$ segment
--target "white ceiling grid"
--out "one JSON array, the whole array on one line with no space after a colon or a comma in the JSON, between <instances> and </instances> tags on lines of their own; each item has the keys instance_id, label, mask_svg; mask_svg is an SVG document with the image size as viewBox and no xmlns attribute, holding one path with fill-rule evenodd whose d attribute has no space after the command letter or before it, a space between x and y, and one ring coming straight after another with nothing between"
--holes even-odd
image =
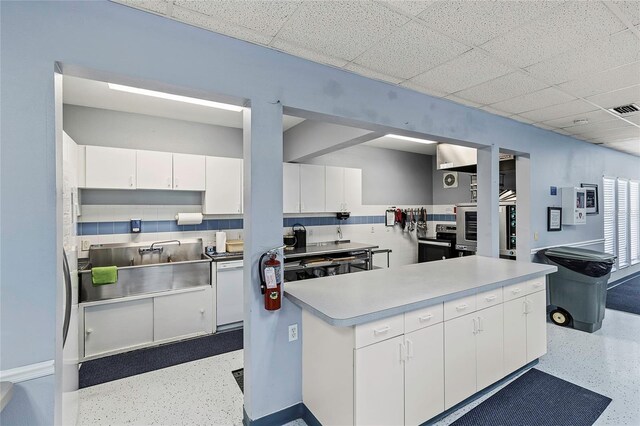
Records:
<instances>
[{"instance_id":1,"label":"white ceiling grid","mask_svg":"<svg viewBox=\"0 0 640 426\"><path fill-rule=\"evenodd\" d=\"M403 1L386 0L319 1L307 0L115 0L121 3L207 29L290 53L294 55L348 70L352 72L474 107L584 140L640 155L640 112L623 118L608 112L608 108L629 103L640 104L640 0L615 1L577 0L471 1L467 0ZM588 124L576 125L573 120L588 119Z\"/></svg>"}]
</instances>

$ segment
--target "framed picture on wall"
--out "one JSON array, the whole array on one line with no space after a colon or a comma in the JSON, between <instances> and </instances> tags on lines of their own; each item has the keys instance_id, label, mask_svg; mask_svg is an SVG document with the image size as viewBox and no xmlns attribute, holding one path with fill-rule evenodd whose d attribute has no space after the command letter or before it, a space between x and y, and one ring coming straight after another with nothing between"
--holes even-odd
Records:
<instances>
[{"instance_id":1,"label":"framed picture on wall","mask_svg":"<svg viewBox=\"0 0 640 426\"><path fill-rule=\"evenodd\" d=\"M598 184L591 184L581 183L581 187L586 189L586 215L596 215L599 213L598 206L599 206L598 199Z\"/></svg>"},{"instance_id":2,"label":"framed picture on wall","mask_svg":"<svg viewBox=\"0 0 640 426\"><path fill-rule=\"evenodd\" d=\"M547 231L553 232L554 231L561 231L562 227L562 207L547 207Z\"/></svg>"}]
</instances>

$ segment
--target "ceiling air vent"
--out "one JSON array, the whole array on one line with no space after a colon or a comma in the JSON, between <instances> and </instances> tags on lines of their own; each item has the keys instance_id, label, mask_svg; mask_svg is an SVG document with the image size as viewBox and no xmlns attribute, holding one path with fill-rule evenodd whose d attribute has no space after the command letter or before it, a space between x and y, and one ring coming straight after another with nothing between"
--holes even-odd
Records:
<instances>
[{"instance_id":1,"label":"ceiling air vent","mask_svg":"<svg viewBox=\"0 0 640 426\"><path fill-rule=\"evenodd\" d=\"M625 115L633 113L640 111L640 107L634 104L627 104L629 105L624 105L612 108L610 110L620 115Z\"/></svg>"}]
</instances>

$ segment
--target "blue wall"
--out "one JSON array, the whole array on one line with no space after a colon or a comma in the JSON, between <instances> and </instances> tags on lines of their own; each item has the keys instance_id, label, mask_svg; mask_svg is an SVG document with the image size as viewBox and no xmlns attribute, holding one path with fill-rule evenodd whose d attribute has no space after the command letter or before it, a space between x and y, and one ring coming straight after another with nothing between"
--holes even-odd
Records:
<instances>
[{"instance_id":1,"label":"blue wall","mask_svg":"<svg viewBox=\"0 0 640 426\"><path fill-rule=\"evenodd\" d=\"M530 153L533 187L531 232L540 231L538 247L603 237L602 215L590 217L588 226L570 227L560 233L546 233L546 206L559 204L559 198L548 195L549 186L578 185L582 182L599 183L603 174L639 179L638 158L610 150L484 112L290 56L109 2L1 2L1 184L1 337L0 368L4 370L54 358L57 272L59 241L56 222L56 167L54 121L53 74L55 61L60 61L66 73L159 90L178 90L190 95L218 93L241 100L256 98L280 102L287 108L337 117L344 123L386 133L392 128L408 130L426 137L484 145L494 144L500 147ZM259 417L297 403L302 397L300 388L262 402L255 414ZM254 349L299 366L299 347L265 343L265 347ZM301 371L273 371L273 380L299 382ZM275 333L286 333L287 324L278 324ZM37 247L38 262L28 255ZM273 389L258 389L266 396ZM53 413L46 412L42 414L53 420Z\"/></svg>"}]
</instances>

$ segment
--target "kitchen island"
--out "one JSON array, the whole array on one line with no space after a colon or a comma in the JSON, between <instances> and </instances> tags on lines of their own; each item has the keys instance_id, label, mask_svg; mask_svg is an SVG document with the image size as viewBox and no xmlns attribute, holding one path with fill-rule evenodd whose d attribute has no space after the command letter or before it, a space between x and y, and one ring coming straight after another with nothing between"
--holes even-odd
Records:
<instances>
[{"instance_id":1,"label":"kitchen island","mask_svg":"<svg viewBox=\"0 0 640 426\"><path fill-rule=\"evenodd\" d=\"M440 261L317 279L312 282L293 282L285 284L285 297L302 308L303 382L303 403L322 424L368 424L411 425L423 423L454 407L517 370L534 362L546 352L546 275L557 270L553 266L477 256Z\"/></svg>"}]
</instances>

